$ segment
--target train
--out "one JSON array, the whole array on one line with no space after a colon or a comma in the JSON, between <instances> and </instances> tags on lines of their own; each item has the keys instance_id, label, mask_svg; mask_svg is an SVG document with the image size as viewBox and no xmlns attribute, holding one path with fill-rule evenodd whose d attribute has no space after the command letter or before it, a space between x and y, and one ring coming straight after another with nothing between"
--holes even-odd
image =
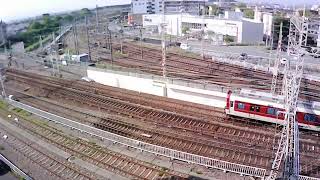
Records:
<instances>
[{"instance_id":1,"label":"train","mask_svg":"<svg viewBox=\"0 0 320 180\"><path fill-rule=\"evenodd\" d=\"M266 122L279 124L284 125L285 113L284 104L285 100L285 96L279 95L274 95L270 93L247 89L241 89L239 94L233 93L232 91L228 91L226 99L226 103L225 112L228 115L235 116L257 120ZM296 119L300 128L316 131L320 131L320 102L314 102L298 101L297 108Z\"/></svg>"}]
</instances>

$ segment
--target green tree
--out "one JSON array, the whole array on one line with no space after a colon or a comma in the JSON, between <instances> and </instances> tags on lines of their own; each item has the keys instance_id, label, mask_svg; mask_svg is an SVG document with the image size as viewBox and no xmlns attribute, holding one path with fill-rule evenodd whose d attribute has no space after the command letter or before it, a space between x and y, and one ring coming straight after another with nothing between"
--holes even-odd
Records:
<instances>
[{"instance_id":1,"label":"green tree","mask_svg":"<svg viewBox=\"0 0 320 180\"><path fill-rule=\"evenodd\" d=\"M254 19L254 11L251 9L246 9L242 12L244 13L244 17L252 19Z\"/></svg>"},{"instance_id":2,"label":"green tree","mask_svg":"<svg viewBox=\"0 0 320 180\"><path fill-rule=\"evenodd\" d=\"M74 18L73 16L69 14L69 15L64 16L63 19L64 21L68 22L72 22Z\"/></svg>"},{"instance_id":3,"label":"green tree","mask_svg":"<svg viewBox=\"0 0 320 180\"><path fill-rule=\"evenodd\" d=\"M312 13L310 10L306 10L305 12L305 16L308 17L309 17L313 14ZM302 16L303 16L303 10L299 10L299 15Z\"/></svg>"},{"instance_id":4,"label":"green tree","mask_svg":"<svg viewBox=\"0 0 320 180\"><path fill-rule=\"evenodd\" d=\"M218 15L220 11L219 7L216 5L212 5L211 7L210 5L211 11L209 15Z\"/></svg>"},{"instance_id":5,"label":"green tree","mask_svg":"<svg viewBox=\"0 0 320 180\"><path fill-rule=\"evenodd\" d=\"M235 6L241 9L243 9L247 8L247 5L245 3L240 3Z\"/></svg>"},{"instance_id":6,"label":"green tree","mask_svg":"<svg viewBox=\"0 0 320 180\"><path fill-rule=\"evenodd\" d=\"M44 27L43 24L39 23L41 22L35 21L31 23L28 28L29 30L36 29L42 29Z\"/></svg>"},{"instance_id":7,"label":"green tree","mask_svg":"<svg viewBox=\"0 0 320 180\"><path fill-rule=\"evenodd\" d=\"M80 17L84 17L90 15L91 13L91 12L88 8L84 8L80 10Z\"/></svg>"},{"instance_id":8,"label":"green tree","mask_svg":"<svg viewBox=\"0 0 320 180\"><path fill-rule=\"evenodd\" d=\"M227 44L228 43L234 42L234 38L232 36L226 35L224 36L224 40Z\"/></svg>"},{"instance_id":9,"label":"green tree","mask_svg":"<svg viewBox=\"0 0 320 180\"><path fill-rule=\"evenodd\" d=\"M190 30L190 28L188 27L182 27L182 33L184 34L188 33L186 32Z\"/></svg>"}]
</instances>

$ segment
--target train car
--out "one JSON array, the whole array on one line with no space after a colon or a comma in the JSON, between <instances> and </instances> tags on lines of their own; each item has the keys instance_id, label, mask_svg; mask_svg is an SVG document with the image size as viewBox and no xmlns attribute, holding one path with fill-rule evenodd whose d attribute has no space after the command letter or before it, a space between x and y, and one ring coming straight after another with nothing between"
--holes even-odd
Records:
<instances>
[{"instance_id":1,"label":"train car","mask_svg":"<svg viewBox=\"0 0 320 180\"><path fill-rule=\"evenodd\" d=\"M275 96L270 93L263 92L259 92L254 90L242 89L238 95L229 91L227 95L225 112L226 114L236 116L253 119L267 122L280 124L284 124L284 112L285 114L284 105L284 96L279 95ZM320 131L320 102L303 102L299 101L297 107L297 111L296 118L300 127L316 131Z\"/></svg>"}]
</instances>

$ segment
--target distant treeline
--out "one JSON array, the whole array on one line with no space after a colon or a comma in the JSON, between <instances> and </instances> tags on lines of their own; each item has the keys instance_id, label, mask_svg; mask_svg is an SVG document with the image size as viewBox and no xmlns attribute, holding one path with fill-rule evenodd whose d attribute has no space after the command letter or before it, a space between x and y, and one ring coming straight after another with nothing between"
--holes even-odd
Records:
<instances>
[{"instance_id":1,"label":"distant treeline","mask_svg":"<svg viewBox=\"0 0 320 180\"><path fill-rule=\"evenodd\" d=\"M28 27L26 31L22 32L19 33L8 38L8 40L12 43L19 42L23 41L26 47L30 46L39 41L41 35L43 39L44 38L52 34L53 33L57 33L59 30L61 25L65 24L69 24L73 22L74 19L82 19L86 16L90 15L91 13L90 9L85 8L84 9L62 16L58 15L52 16L49 14L43 14L41 19L36 20L31 23Z\"/></svg>"}]
</instances>

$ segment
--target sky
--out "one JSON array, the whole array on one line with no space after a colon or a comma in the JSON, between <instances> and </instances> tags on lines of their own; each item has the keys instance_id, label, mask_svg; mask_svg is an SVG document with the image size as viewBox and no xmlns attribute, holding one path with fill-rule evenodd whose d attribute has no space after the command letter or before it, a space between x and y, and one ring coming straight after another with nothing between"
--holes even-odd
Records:
<instances>
[{"instance_id":1,"label":"sky","mask_svg":"<svg viewBox=\"0 0 320 180\"><path fill-rule=\"evenodd\" d=\"M94 8L97 3L100 6L120 4L127 4L131 2L131 0L0 0L0 20L8 21L20 19L40 15L44 13L53 13L57 12L75 10L83 8ZM240 0L247 2L270 2L290 5L295 4L305 4L303 3L312 4L320 4L320 0Z\"/></svg>"}]
</instances>

